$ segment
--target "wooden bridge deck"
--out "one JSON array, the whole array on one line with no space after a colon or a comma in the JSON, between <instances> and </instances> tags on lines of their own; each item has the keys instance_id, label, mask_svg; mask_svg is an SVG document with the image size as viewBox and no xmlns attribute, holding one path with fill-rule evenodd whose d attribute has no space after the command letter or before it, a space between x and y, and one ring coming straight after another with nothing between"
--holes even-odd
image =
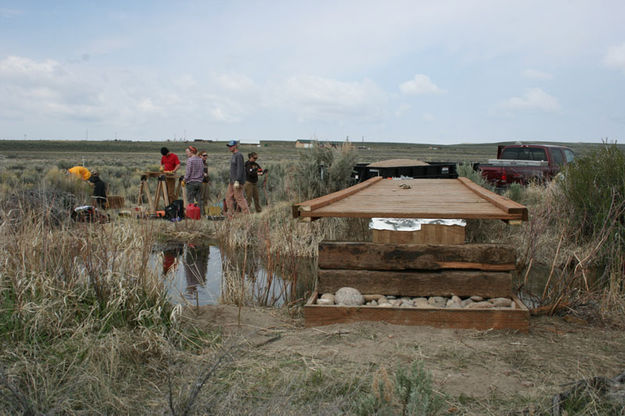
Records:
<instances>
[{"instance_id":1,"label":"wooden bridge deck","mask_svg":"<svg viewBox=\"0 0 625 416\"><path fill-rule=\"evenodd\" d=\"M324 217L397 218L484 219L519 220L527 220L528 214L526 207L481 187L466 178L450 179L422 179L392 180L375 177L352 187L318 198L294 205L294 216L314 218Z\"/></svg>"}]
</instances>

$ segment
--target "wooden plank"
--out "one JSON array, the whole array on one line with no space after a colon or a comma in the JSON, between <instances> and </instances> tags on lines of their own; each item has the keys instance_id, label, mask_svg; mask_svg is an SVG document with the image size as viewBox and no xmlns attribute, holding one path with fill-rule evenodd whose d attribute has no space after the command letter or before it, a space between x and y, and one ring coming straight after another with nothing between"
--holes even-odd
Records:
<instances>
[{"instance_id":1,"label":"wooden plank","mask_svg":"<svg viewBox=\"0 0 625 416\"><path fill-rule=\"evenodd\" d=\"M529 311L516 297L512 297L517 304L515 309L505 308L475 309L429 308L425 309L409 308L382 308L374 306L324 306L313 304L319 293L314 293L303 309L305 325L309 327L341 323L347 323L363 321L381 321L401 325L415 325L442 328L471 329L483 330L492 329L498 330L507 329L528 332L529 328Z\"/></svg>"},{"instance_id":2,"label":"wooden plank","mask_svg":"<svg viewBox=\"0 0 625 416\"><path fill-rule=\"evenodd\" d=\"M466 177L459 177L458 181L465 185L469 189L501 209L510 214L515 214L520 216L523 221L528 221L528 211L526 207L516 202L488 190L476 184Z\"/></svg>"},{"instance_id":3,"label":"wooden plank","mask_svg":"<svg viewBox=\"0 0 625 416\"><path fill-rule=\"evenodd\" d=\"M410 231L378 230L372 230L372 238L374 243L412 244L463 244L465 240L465 227L456 225L422 224L420 230Z\"/></svg>"},{"instance_id":4,"label":"wooden plank","mask_svg":"<svg viewBox=\"0 0 625 416\"><path fill-rule=\"evenodd\" d=\"M299 216L316 218L325 217L345 217L368 218L378 217L395 218L446 218L521 220L527 217L527 209L522 206L488 191L479 191L480 187L474 184L470 187L463 181L456 179L420 179L398 180L381 180L378 176L378 181L360 189L352 187L342 191L336 199L331 195L299 204ZM310 205L318 201L320 205Z\"/></svg>"},{"instance_id":5,"label":"wooden plank","mask_svg":"<svg viewBox=\"0 0 625 416\"><path fill-rule=\"evenodd\" d=\"M448 296L455 295L463 297L475 295L486 297L505 297L512 293L512 281L511 274L506 272L445 270L436 272L409 272L387 271L353 270L319 269L317 289L320 293L334 293L342 287L352 287L357 289L363 294L373 294L415 296Z\"/></svg>"},{"instance_id":6,"label":"wooden plank","mask_svg":"<svg viewBox=\"0 0 625 416\"><path fill-rule=\"evenodd\" d=\"M376 270L418 270L463 269L496 270L514 270L516 259L515 248L508 246L489 244L433 245L407 244L382 244L363 242L322 241L319 245L318 253L318 264L320 269L353 269Z\"/></svg>"},{"instance_id":7,"label":"wooden plank","mask_svg":"<svg viewBox=\"0 0 625 416\"><path fill-rule=\"evenodd\" d=\"M300 207L300 211L311 211L328 205L345 198L366 188L382 180L382 177L373 177L364 182L358 184L350 187L324 196L297 204L296 205Z\"/></svg>"}]
</instances>

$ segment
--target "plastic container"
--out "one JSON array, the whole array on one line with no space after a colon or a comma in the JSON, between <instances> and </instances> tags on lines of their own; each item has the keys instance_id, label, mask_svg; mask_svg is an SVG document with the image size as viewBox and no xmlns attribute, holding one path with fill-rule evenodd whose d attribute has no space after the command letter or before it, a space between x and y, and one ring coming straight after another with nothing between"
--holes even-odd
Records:
<instances>
[{"instance_id":1,"label":"plastic container","mask_svg":"<svg viewBox=\"0 0 625 416\"><path fill-rule=\"evenodd\" d=\"M198 205L194 203L192 203L187 205L186 210L186 217L190 219L198 220L201 218L201 214L200 209Z\"/></svg>"}]
</instances>

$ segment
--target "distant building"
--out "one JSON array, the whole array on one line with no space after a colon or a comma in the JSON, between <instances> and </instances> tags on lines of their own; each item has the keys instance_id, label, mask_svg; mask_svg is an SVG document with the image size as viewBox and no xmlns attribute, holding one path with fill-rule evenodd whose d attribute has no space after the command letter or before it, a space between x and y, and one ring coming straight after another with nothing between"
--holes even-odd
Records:
<instances>
[{"instance_id":1,"label":"distant building","mask_svg":"<svg viewBox=\"0 0 625 416\"><path fill-rule=\"evenodd\" d=\"M313 146L313 140L308 140L298 139L295 144L295 147L298 148L312 148Z\"/></svg>"}]
</instances>

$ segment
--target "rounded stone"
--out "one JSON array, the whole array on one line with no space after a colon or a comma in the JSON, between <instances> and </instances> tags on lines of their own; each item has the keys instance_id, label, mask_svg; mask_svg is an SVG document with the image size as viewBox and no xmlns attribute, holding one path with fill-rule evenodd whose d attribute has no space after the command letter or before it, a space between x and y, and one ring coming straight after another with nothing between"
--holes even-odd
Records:
<instances>
[{"instance_id":1,"label":"rounded stone","mask_svg":"<svg viewBox=\"0 0 625 416\"><path fill-rule=\"evenodd\" d=\"M317 299L317 304L320 305L334 305L334 301L333 301L329 299L328 299L321 298Z\"/></svg>"},{"instance_id":2,"label":"rounded stone","mask_svg":"<svg viewBox=\"0 0 625 416\"><path fill-rule=\"evenodd\" d=\"M335 294L335 300L336 304L340 305L351 306L355 306L364 305L365 301L364 297L357 289L349 287L343 287L338 290Z\"/></svg>"},{"instance_id":3,"label":"rounded stone","mask_svg":"<svg viewBox=\"0 0 625 416\"><path fill-rule=\"evenodd\" d=\"M493 298L489 299L489 302L493 304L496 307L510 307L511 303L512 303L511 299L507 298L503 298L499 297L501 298Z\"/></svg>"},{"instance_id":4,"label":"rounded stone","mask_svg":"<svg viewBox=\"0 0 625 416\"><path fill-rule=\"evenodd\" d=\"M432 306L440 308L444 308L446 306L447 300L446 298L438 296L433 296L428 299L428 303Z\"/></svg>"},{"instance_id":5,"label":"rounded stone","mask_svg":"<svg viewBox=\"0 0 625 416\"><path fill-rule=\"evenodd\" d=\"M334 294L330 293L325 293L321 295L321 299L327 299L332 301L333 304L335 302L335 298Z\"/></svg>"},{"instance_id":6,"label":"rounded stone","mask_svg":"<svg viewBox=\"0 0 625 416\"><path fill-rule=\"evenodd\" d=\"M469 309L484 309L493 308L494 305L491 303L486 301L483 301L479 302L475 302L470 304L466 306Z\"/></svg>"}]
</instances>

